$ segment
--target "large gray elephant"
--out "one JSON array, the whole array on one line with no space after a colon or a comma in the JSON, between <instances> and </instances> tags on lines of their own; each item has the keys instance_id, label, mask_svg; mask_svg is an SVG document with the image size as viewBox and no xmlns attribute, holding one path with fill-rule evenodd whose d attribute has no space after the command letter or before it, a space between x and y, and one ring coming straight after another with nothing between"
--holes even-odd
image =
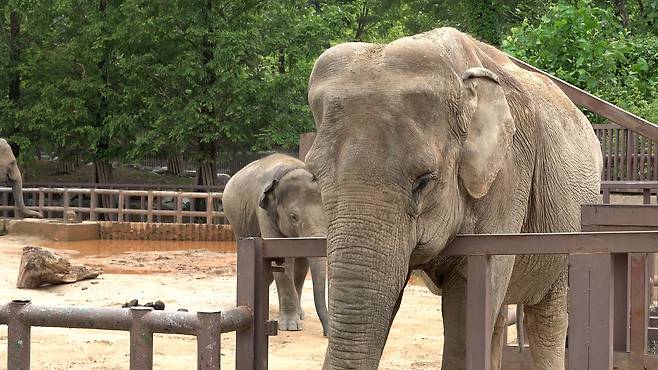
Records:
<instances>
[{"instance_id":1,"label":"large gray elephant","mask_svg":"<svg viewBox=\"0 0 658 370\"><path fill-rule=\"evenodd\" d=\"M0 139L0 179L11 185L15 204L15 211L20 218L25 217L23 216L42 218L44 216L39 212L26 208L23 197L22 181L22 177L15 157L10 146L5 139Z\"/></svg>"},{"instance_id":2,"label":"large gray elephant","mask_svg":"<svg viewBox=\"0 0 658 370\"><path fill-rule=\"evenodd\" d=\"M465 369L465 258L446 258L440 253L457 233L567 232L579 230L581 204L597 201L602 163L599 143L587 119L550 79L518 68L502 52L452 28L442 28L386 44L348 43L331 47L318 58L310 77L308 98L317 128L317 136L306 158L307 168L318 178L327 224L330 331L324 369L376 369L411 269L422 269L442 291L442 309L444 328L443 369ZM500 369L505 314L499 311L503 304L524 304L526 330L535 369L563 369L567 319L567 255L496 256L491 258L492 367Z\"/></svg>"},{"instance_id":3,"label":"large gray elephant","mask_svg":"<svg viewBox=\"0 0 658 370\"><path fill-rule=\"evenodd\" d=\"M318 184L312 174L307 171L303 162L295 158L281 154L272 154L249 164L238 172L228 181L223 194L223 205L225 214L233 228L236 237L313 237L326 235L326 222L323 213ZM328 329L328 317L325 299L326 269L326 258L293 258L285 260L285 272L275 272L273 277L276 283L279 300L279 314L278 325L280 330L301 330L303 314L300 301L304 281L310 266L315 306L326 337ZM268 286L272 281L271 275L268 279Z\"/></svg>"}]
</instances>

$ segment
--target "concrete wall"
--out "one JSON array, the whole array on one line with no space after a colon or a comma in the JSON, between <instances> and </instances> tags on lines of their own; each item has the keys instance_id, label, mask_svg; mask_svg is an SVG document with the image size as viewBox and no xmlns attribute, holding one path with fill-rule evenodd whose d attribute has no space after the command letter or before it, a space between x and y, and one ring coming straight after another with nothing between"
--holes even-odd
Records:
<instances>
[{"instance_id":1,"label":"concrete wall","mask_svg":"<svg viewBox=\"0 0 658 370\"><path fill-rule=\"evenodd\" d=\"M186 224L162 223L139 223L117 222L100 222L100 239L135 240L167 240L190 241L230 241L235 240L231 225Z\"/></svg>"}]
</instances>

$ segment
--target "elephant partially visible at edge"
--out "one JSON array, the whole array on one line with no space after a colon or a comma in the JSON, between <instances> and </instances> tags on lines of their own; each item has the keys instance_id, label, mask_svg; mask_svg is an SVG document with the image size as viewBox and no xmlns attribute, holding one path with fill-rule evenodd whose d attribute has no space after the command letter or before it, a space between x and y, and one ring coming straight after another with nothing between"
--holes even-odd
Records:
<instances>
[{"instance_id":1,"label":"elephant partially visible at edge","mask_svg":"<svg viewBox=\"0 0 658 370\"><path fill-rule=\"evenodd\" d=\"M329 340L323 368L376 370L411 270L422 269L441 290L444 337L442 370L466 369L466 269L464 257L447 257L440 254L457 234L483 234L580 231L580 205L595 202L599 193L602 158L599 143L587 118L549 78L517 67L504 53L455 29L441 28L386 44L348 43L331 47L317 59L310 77L308 98L318 134L306 158L307 169L318 178L327 222ZM567 256L563 255L490 256L490 281L492 369L500 369L505 316L500 310L503 304L522 304L533 366L535 370L564 369L565 343L567 328Z\"/></svg>"},{"instance_id":2,"label":"elephant partially visible at edge","mask_svg":"<svg viewBox=\"0 0 658 370\"><path fill-rule=\"evenodd\" d=\"M43 218L43 215L39 212L26 208L23 197L22 177L15 157L10 146L5 139L0 139L0 179L11 186L15 204L15 211L20 218L25 216L30 217Z\"/></svg>"},{"instance_id":3,"label":"elephant partially visible at edge","mask_svg":"<svg viewBox=\"0 0 658 370\"><path fill-rule=\"evenodd\" d=\"M285 237L326 237L326 225L318 185L314 177L306 170L303 162L295 158L281 154L272 154L249 164L234 175L228 182L225 188L222 201L225 214L234 231L236 238L261 236L266 238ZM303 312L301 308L301 295L304 281L310 266L315 306L323 328L323 334L327 336L328 324L328 317L325 299L326 269L326 257L314 258L288 258L285 262L285 272L274 272L273 276L267 277L267 286L275 279L279 301L279 315L278 324L280 330L302 330Z\"/></svg>"}]
</instances>

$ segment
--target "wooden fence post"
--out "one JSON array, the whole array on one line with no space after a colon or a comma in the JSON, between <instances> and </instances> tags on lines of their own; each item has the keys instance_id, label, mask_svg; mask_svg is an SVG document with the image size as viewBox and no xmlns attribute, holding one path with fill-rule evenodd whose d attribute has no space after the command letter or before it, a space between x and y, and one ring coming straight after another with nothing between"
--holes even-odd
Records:
<instances>
[{"instance_id":1,"label":"wooden fence post","mask_svg":"<svg viewBox=\"0 0 658 370\"><path fill-rule=\"evenodd\" d=\"M467 316L466 325L467 329L466 338L466 369L471 370L490 370L491 366L491 350L492 326L490 294L491 288L490 263L490 256L484 255L468 256L467 288L466 291Z\"/></svg>"}]
</instances>

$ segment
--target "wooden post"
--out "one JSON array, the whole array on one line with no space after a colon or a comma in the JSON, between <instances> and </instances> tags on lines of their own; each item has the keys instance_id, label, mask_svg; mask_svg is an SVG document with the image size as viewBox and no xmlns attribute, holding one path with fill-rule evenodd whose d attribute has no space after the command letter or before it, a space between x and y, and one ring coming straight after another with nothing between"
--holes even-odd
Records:
<instances>
[{"instance_id":1,"label":"wooden post","mask_svg":"<svg viewBox=\"0 0 658 370\"><path fill-rule=\"evenodd\" d=\"M208 193L206 203L206 223L209 225L213 224L213 216L214 200L212 194L213 193Z\"/></svg>"},{"instance_id":2,"label":"wooden post","mask_svg":"<svg viewBox=\"0 0 658 370\"><path fill-rule=\"evenodd\" d=\"M647 332L649 315L648 314L648 287L649 279L647 265L647 253L630 253L630 260L631 271L630 292L630 351L633 353L646 354L648 341L647 340Z\"/></svg>"},{"instance_id":3,"label":"wooden post","mask_svg":"<svg viewBox=\"0 0 658 370\"><path fill-rule=\"evenodd\" d=\"M147 222L152 224L153 220L153 191L148 191L147 198Z\"/></svg>"},{"instance_id":4,"label":"wooden post","mask_svg":"<svg viewBox=\"0 0 658 370\"><path fill-rule=\"evenodd\" d=\"M268 366L268 328L271 324L269 320L269 291L266 282L266 275L270 274L269 267L269 262L263 259L263 244L260 238L238 239L237 284L237 306L247 306L251 308L253 315L253 322L248 330L238 331L236 335L236 369L243 369L266 370Z\"/></svg>"},{"instance_id":5,"label":"wooden post","mask_svg":"<svg viewBox=\"0 0 658 370\"><path fill-rule=\"evenodd\" d=\"M491 350L492 324L490 295L491 287L490 264L490 257L486 255L480 255L478 256L468 256L467 289L467 295L466 299L467 309L467 316L466 324L467 328L466 339L466 369L471 370L490 370L491 366Z\"/></svg>"},{"instance_id":6,"label":"wooden post","mask_svg":"<svg viewBox=\"0 0 658 370\"><path fill-rule=\"evenodd\" d=\"M604 253L589 256L590 264L590 268L589 289L591 293L589 297L589 341L590 345L589 352L589 369L613 369L613 325L614 285L612 263L612 258L610 254Z\"/></svg>"},{"instance_id":7,"label":"wooden post","mask_svg":"<svg viewBox=\"0 0 658 370\"><path fill-rule=\"evenodd\" d=\"M182 212L182 194L179 190L177 193L176 200L176 223L182 223L182 217L183 219Z\"/></svg>"},{"instance_id":8,"label":"wooden post","mask_svg":"<svg viewBox=\"0 0 658 370\"><path fill-rule=\"evenodd\" d=\"M94 187L90 190L90 220L93 221L97 221L98 219L98 214L97 210L98 204L98 198Z\"/></svg>"},{"instance_id":9,"label":"wooden post","mask_svg":"<svg viewBox=\"0 0 658 370\"><path fill-rule=\"evenodd\" d=\"M117 221L120 222L124 221L124 211L125 195L123 190L119 190L118 196L117 211Z\"/></svg>"},{"instance_id":10,"label":"wooden post","mask_svg":"<svg viewBox=\"0 0 658 370\"><path fill-rule=\"evenodd\" d=\"M588 262L589 256L580 254L571 254L569 260L569 283L568 300L569 314L568 337L568 369L589 369L589 341L588 334L589 312L589 271Z\"/></svg>"}]
</instances>

